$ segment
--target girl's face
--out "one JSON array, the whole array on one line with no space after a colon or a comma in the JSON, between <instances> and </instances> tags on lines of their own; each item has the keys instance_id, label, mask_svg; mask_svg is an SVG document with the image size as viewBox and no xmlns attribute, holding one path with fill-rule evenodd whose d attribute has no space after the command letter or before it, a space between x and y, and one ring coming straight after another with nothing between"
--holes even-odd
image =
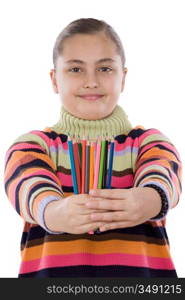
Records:
<instances>
[{"instance_id":1,"label":"girl's face","mask_svg":"<svg viewBox=\"0 0 185 300\"><path fill-rule=\"evenodd\" d=\"M102 32L94 34L77 34L65 40L62 54L58 57L56 65L56 71L51 69L50 74L54 91L59 94L63 105L66 110L73 115L79 118L91 120L101 119L106 117L111 114L117 104L120 93L123 91L127 69L122 67L122 63L120 55L116 52L116 47L112 40L103 33Z\"/></svg>"}]
</instances>

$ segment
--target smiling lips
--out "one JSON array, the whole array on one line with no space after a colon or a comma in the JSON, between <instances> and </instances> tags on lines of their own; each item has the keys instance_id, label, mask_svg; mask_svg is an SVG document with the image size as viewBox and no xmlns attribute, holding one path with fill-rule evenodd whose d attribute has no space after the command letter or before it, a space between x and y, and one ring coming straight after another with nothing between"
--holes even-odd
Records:
<instances>
[{"instance_id":1,"label":"smiling lips","mask_svg":"<svg viewBox=\"0 0 185 300\"><path fill-rule=\"evenodd\" d=\"M97 100L103 97L105 95L97 94L87 94L83 95L80 95L78 96L86 100Z\"/></svg>"}]
</instances>

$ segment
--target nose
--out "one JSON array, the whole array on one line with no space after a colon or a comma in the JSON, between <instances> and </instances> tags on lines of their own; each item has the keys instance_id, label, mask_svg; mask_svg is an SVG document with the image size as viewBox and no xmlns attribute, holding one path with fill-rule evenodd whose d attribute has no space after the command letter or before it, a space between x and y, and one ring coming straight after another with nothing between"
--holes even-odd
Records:
<instances>
[{"instance_id":1,"label":"nose","mask_svg":"<svg viewBox=\"0 0 185 300\"><path fill-rule=\"evenodd\" d=\"M97 88L99 84L98 81L97 75L93 72L86 74L84 81L84 88Z\"/></svg>"}]
</instances>

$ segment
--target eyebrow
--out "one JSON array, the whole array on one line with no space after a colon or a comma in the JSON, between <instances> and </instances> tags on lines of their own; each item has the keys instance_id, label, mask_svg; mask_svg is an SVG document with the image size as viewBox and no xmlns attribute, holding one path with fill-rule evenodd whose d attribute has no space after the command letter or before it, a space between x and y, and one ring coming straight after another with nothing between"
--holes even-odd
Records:
<instances>
[{"instance_id":1,"label":"eyebrow","mask_svg":"<svg viewBox=\"0 0 185 300\"><path fill-rule=\"evenodd\" d=\"M101 63L108 62L112 62L113 63L116 61L114 59L110 58L101 58L103 59L98 59L100 60L96 61L96 64ZM66 63L70 64L71 63L86 64L84 61L77 59L71 59L65 62Z\"/></svg>"}]
</instances>

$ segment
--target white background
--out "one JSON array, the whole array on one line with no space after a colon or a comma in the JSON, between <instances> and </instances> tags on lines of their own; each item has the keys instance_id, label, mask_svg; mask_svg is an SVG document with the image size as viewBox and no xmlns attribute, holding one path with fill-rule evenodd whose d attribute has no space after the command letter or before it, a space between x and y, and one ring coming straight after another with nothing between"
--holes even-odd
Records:
<instances>
[{"instance_id":1,"label":"white background","mask_svg":"<svg viewBox=\"0 0 185 300\"><path fill-rule=\"evenodd\" d=\"M126 111L133 126L142 125L148 128L157 128L170 138L178 150L184 163L184 127L185 113L184 109L185 95L185 6L185 1L175 0L129 0L113 1L101 0L85 1L79 0L75 1L49 0L24 1L18 0L14 1L7 0L0 3L0 81L1 85L0 92L1 152L0 156L1 172L0 195L0 277L17 277L20 260L20 241L22 229L22 220L12 208L4 192L3 180L4 158L5 152L16 137L25 132L36 129L41 130L48 126L53 125L59 118L60 103L58 95L54 94L50 83L49 72L52 67L52 51L55 40L60 31L70 22L80 17L92 17L104 20L112 25L122 39L126 54L126 65L128 69L125 90L121 95L119 103ZM171 252L179 277L185 277L185 237L184 233L185 223L185 205L184 196L182 193L180 202L177 207L170 211L167 220L167 231L171 246Z\"/></svg>"}]
</instances>

